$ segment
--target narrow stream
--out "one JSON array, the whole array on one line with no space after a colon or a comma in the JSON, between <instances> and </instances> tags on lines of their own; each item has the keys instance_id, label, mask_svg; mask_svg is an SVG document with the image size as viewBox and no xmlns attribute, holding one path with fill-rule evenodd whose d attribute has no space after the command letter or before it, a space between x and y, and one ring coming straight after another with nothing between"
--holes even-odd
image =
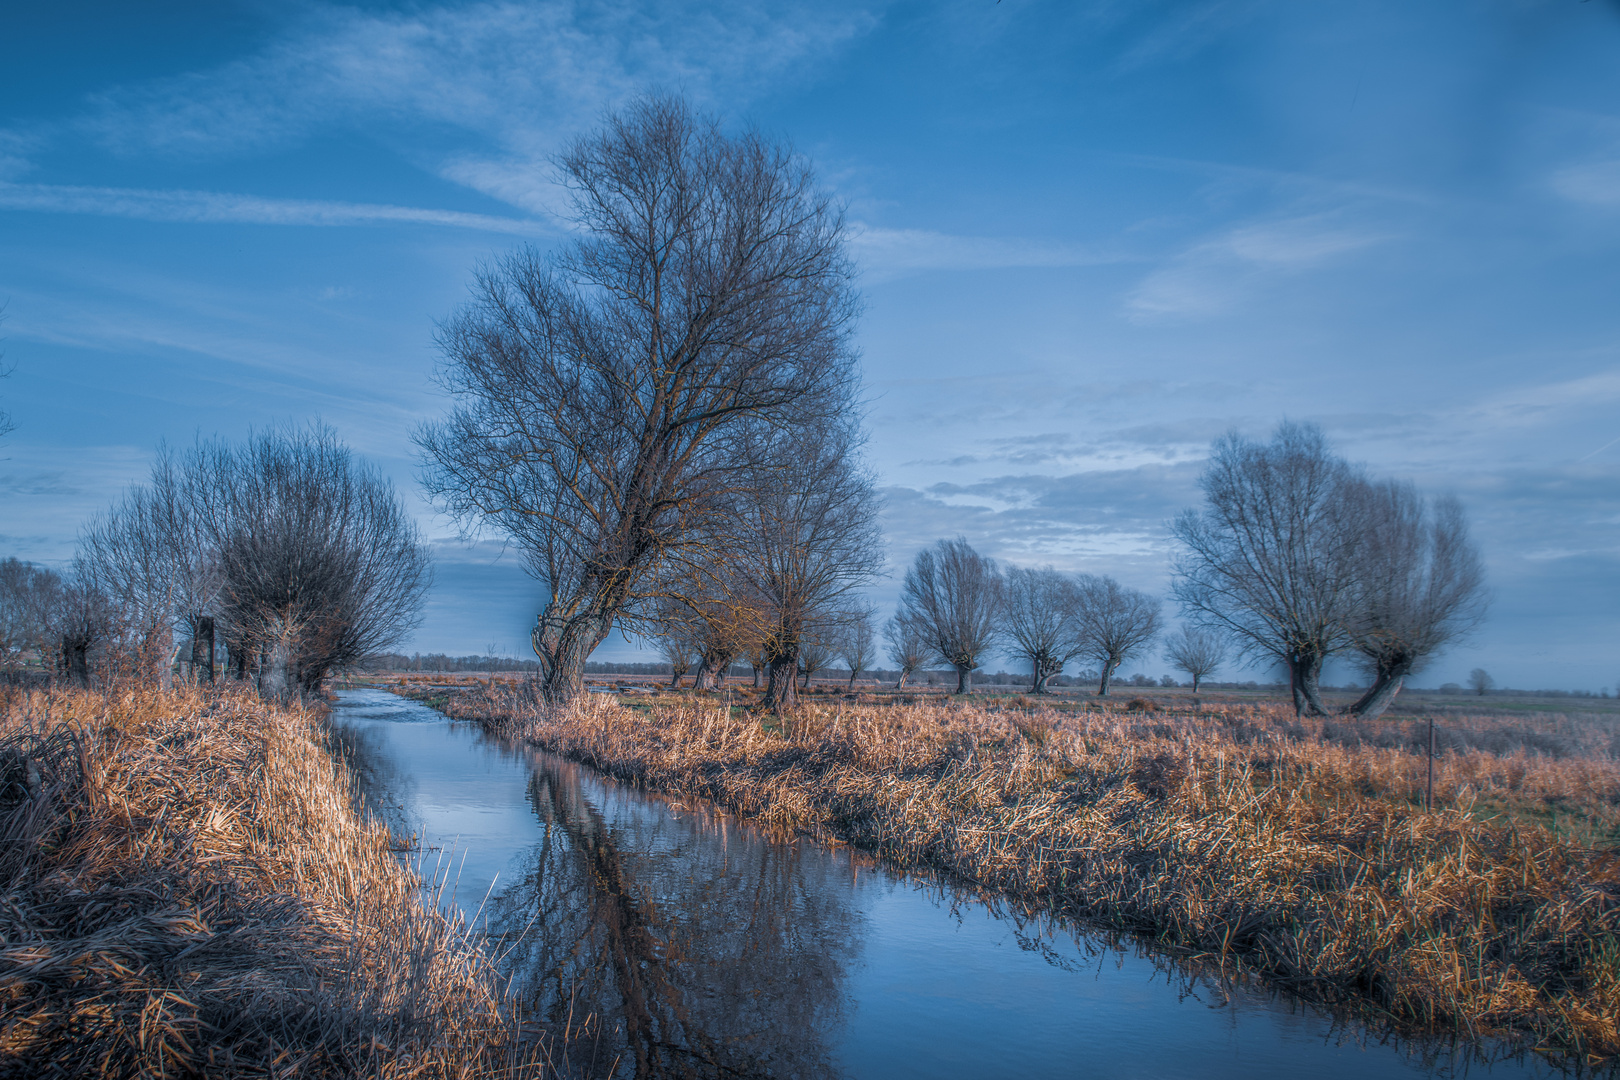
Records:
<instances>
[{"instance_id":1,"label":"narrow stream","mask_svg":"<svg viewBox=\"0 0 1620 1080\"><path fill-rule=\"evenodd\" d=\"M1375 1077L1556 1076L1537 1061L1486 1064L1470 1051L1387 1043L1289 999L1247 990L1226 991L1129 942L1116 943L1061 921L1032 920L932 882L886 871L859 854L806 841L780 844L714 810L653 798L549 755L496 743L474 727L382 690L340 691L334 720L369 773L371 797L396 828L419 834L429 871L437 864L455 886L443 895L503 940L516 986L555 1027L589 1015L601 1020L568 1047L571 1062L603 1075L858 1077Z\"/></svg>"}]
</instances>

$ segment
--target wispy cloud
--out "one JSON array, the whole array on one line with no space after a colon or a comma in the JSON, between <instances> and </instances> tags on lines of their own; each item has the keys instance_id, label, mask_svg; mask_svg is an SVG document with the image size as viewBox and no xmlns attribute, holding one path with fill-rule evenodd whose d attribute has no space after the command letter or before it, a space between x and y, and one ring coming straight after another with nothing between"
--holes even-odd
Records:
<instances>
[{"instance_id":1,"label":"wispy cloud","mask_svg":"<svg viewBox=\"0 0 1620 1080\"><path fill-rule=\"evenodd\" d=\"M591 123L602 110L646 85L674 85L702 101L745 97L799 64L823 58L876 23L864 9L831 10L820 4L675 3L619 2L580 4L556 0L532 3L495 2L381 13L344 7L310 10L267 47L249 56L211 69L101 94L74 127L111 149L130 152L163 151L212 155L250 150L364 122L375 135L393 126L429 124L491 136L506 152L541 156L559 135Z\"/></svg>"},{"instance_id":2,"label":"wispy cloud","mask_svg":"<svg viewBox=\"0 0 1620 1080\"><path fill-rule=\"evenodd\" d=\"M1128 297L1127 309L1134 318L1197 317L1215 315L1244 300L1267 282L1323 266L1344 256L1392 239L1386 231L1343 223L1338 214L1311 214L1241 226L1187 249L1145 278Z\"/></svg>"},{"instance_id":3,"label":"wispy cloud","mask_svg":"<svg viewBox=\"0 0 1620 1080\"><path fill-rule=\"evenodd\" d=\"M957 236L926 230L861 226L853 233L851 247L866 272L880 279L915 271L1070 267L1130 261L1128 257L1075 244L1023 238Z\"/></svg>"},{"instance_id":4,"label":"wispy cloud","mask_svg":"<svg viewBox=\"0 0 1620 1080\"><path fill-rule=\"evenodd\" d=\"M1551 180L1552 189L1565 199L1584 205L1615 208L1620 208L1620 160L1588 163L1565 168L1554 173Z\"/></svg>"},{"instance_id":5,"label":"wispy cloud","mask_svg":"<svg viewBox=\"0 0 1620 1080\"><path fill-rule=\"evenodd\" d=\"M518 235L538 235L548 230L543 224L532 220L427 208L312 200L274 199L248 195L195 191L170 191L101 187L0 183L0 208L39 212L85 214L176 222L319 226L343 226L396 224L422 224Z\"/></svg>"}]
</instances>

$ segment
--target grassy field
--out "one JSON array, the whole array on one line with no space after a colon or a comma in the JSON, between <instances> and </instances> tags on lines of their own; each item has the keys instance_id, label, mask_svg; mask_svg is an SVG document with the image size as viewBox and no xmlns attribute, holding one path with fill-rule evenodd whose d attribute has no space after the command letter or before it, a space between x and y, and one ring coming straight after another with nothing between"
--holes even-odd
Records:
<instances>
[{"instance_id":1,"label":"grassy field","mask_svg":"<svg viewBox=\"0 0 1620 1080\"><path fill-rule=\"evenodd\" d=\"M477 942L423 900L420 880L403 865L388 832L355 812L347 770L333 760L318 713L272 710L244 692L12 692L0 693L0 1070L8 1075L69 1076L481 1077L546 1075L541 1042L526 1036L504 999L504 985Z\"/></svg>"},{"instance_id":2,"label":"grassy field","mask_svg":"<svg viewBox=\"0 0 1620 1080\"><path fill-rule=\"evenodd\" d=\"M1152 700L1031 702L1028 698L819 694L781 722L752 712L750 695L594 694L569 711L530 706L520 684L421 680L400 687L451 712L649 788L705 798L771 827L862 846L901 866L926 866L1044 907L1139 932L1183 954L1409 1030L1496 1038L1586 1065L1613 1059L1620 1049L1620 862L1620 764L1614 756L1616 724L1562 716L1446 716L1435 767L1435 810L1425 811L1428 722L1405 718L1364 726L1337 719L1302 721L1275 704L1174 705Z\"/></svg>"}]
</instances>

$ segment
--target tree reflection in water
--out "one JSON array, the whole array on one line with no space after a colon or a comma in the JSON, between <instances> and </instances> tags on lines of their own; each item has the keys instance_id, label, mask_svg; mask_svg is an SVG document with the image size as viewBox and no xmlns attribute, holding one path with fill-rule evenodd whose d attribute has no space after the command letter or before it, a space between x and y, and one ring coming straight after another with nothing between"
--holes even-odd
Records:
<instances>
[{"instance_id":1,"label":"tree reflection in water","mask_svg":"<svg viewBox=\"0 0 1620 1080\"><path fill-rule=\"evenodd\" d=\"M845 1012L844 974L858 947L859 915L851 906L847 881L835 883L836 861L729 828L725 820L700 811L684 815L663 804L634 797L615 813L612 827L587 797L580 767L534 755L529 797L545 831L523 865L523 877L493 900L489 927L504 938L515 991L525 997L530 1013L556 1035L565 1031L570 1064L593 1075L834 1077L830 1051ZM604 798L624 795L606 788Z\"/></svg>"}]
</instances>

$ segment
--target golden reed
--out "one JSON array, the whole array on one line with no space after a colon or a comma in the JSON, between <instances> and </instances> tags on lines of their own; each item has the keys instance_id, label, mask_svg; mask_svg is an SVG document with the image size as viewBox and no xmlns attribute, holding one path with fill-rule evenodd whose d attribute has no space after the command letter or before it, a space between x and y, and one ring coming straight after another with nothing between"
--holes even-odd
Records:
<instances>
[{"instance_id":1,"label":"golden reed","mask_svg":"<svg viewBox=\"0 0 1620 1080\"><path fill-rule=\"evenodd\" d=\"M935 868L1032 903L1144 934L1191 957L1411 1030L1502 1039L1588 1065L1620 1052L1620 858L1507 812L1562 799L1581 802L1586 824L1612 828L1620 798L1620 769L1612 755L1562 760L1518 748L1502 754L1463 747L1437 761L1437 810L1421 808L1426 761L1408 746L1357 745L1330 721L1298 722L1279 708L1240 705L1214 714L1091 711L1079 714L949 703L808 704L779 724L710 699L666 698L632 709L594 694L564 711L530 705L517 687L492 684L461 688L414 686L412 696L447 696L449 711L652 790L702 797L770 826L862 846L900 865Z\"/></svg>"},{"instance_id":2,"label":"golden reed","mask_svg":"<svg viewBox=\"0 0 1620 1080\"><path fill-rule=\"evenodd\" d=\"M541 1044L520 1029L494 967L464 926L424 902L421 880L400 861L387 830L355 810L346 768L333 757L318 712L272 709L245 693L188 691L12 692L0 698L0 1070L13 1075L473 1078L545 1075Z\"/></svg>"}]
</instances>

